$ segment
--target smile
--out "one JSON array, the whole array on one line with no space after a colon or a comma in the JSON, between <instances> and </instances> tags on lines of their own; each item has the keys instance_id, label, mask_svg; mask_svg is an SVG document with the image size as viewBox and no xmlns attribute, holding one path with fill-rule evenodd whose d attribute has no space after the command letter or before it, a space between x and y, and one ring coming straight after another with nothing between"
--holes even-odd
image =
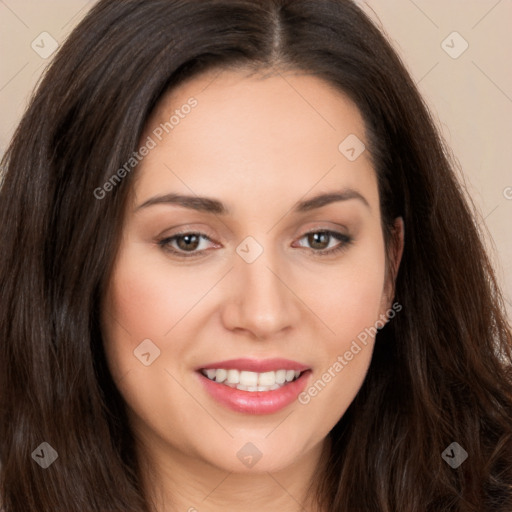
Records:
<instances>
[{"instance_id":1,"label":"smile","mask_svg":"<svg viewBox=\"0 0 512 512\"><path fill-rule=\"evenodd\" d=\"M264 392L276 390L293 381L299 378L301 372L299 371L280 369L276 371L271 371L260 373L235 369L207 369L200 372L211 380L239 390L253 392Z\"/></svg>"},{"instance_id":2,"label":"smile","mask_svg":"<svg viewBox=\"0 0 512 512\"><path fill-rule=\"evenodd\" d=\"M306 365L285 359L273 359L261 360L244 358L217 362L198 368L196 372L207 395L217 403L239 413L252 414L270 414L281 410L293 403L305 388L313 371Z\"/></svg>"}]
</instances>

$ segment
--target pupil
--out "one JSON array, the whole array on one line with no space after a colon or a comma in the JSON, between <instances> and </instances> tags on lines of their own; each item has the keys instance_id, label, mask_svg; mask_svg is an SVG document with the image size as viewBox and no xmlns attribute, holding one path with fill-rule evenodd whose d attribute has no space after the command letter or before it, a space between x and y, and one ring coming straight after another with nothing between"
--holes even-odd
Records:
<instances>
[{"instance_id":1,"label":"pupil","mask_svg":"<svg viewBox=\"0 0 512 512\"><path fill-rule=\"evenodd\" d=\"M312 247L322 249L328 239L329 235L327 233L321 232L319 233L313 233L309 235L309 242ZM320 247L315 247L315 243L320 245ZM323 237L323 241L321 240Z\"/></svg>"},{"instance_id":2,"label":"pupil","mask_svg":"<svg viewBox=\"0 0 512 512\"><path fill-rule=\"evenodd\" d=\"M180 246L180 249L187 250L192 250L197 248L198 244L198 236L193 234L194 235L184 235L178 238L178 246ZM191 239L196 239L191 243L190 245ZM186 243L180 243L184 241L186 241Z\"/></svg>"}]
</instances>

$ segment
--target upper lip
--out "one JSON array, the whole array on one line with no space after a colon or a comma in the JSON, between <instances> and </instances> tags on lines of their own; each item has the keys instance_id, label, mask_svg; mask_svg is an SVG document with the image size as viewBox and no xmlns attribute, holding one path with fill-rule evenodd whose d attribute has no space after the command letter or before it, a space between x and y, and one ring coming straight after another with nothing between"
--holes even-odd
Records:
<instances>
[{"instance_id":1,"label":"upper lip","mask_svg":"<svg viewBox=\"0 0 512 512\"><path fill-rule=\"evenodd\" d=\"M196 370L209 369L236 369L244 371L250 371L260 373L271 371L276 371L281 369L288 370L301 371L309 370L308 366L292 360L280 358L265 359L239 358L210 363L206 365L201 366Z\"/></svg>"}]
</instances>

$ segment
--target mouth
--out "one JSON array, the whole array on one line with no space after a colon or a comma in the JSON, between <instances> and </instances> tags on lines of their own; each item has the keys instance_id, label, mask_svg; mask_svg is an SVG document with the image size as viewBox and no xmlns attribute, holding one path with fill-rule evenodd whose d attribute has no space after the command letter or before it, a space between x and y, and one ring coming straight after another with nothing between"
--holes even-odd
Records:
<instances>
[{"instance_id":1,"label":"mouth","mask_svg":"<svg viewBox=\"0 0 512 512\"><path fill-rule=\"evenodd\" d=\"M200 371L205 377L214 382L243 391L254 392L264 392L273 391L281 388L289 383L297 380L305 372L282 369L275 371L269 371L260 373L235 369L214 368L202 369Z\"/></svg>"},{"instance_id":2,"label":"mouth","mask_svg":"<svg viewBox=\"0 0 512 512\"><path fill-rule=\"evenodd\" d=\"M218 403L240 413L253 414L268 414L276 412L290 405L304 389L312 372L311 368L293 361L281 359L264 360L246 359L239 359L214 363L201 367L196 370L202 384L208 395Z\"/></svg>"}]
</instances>

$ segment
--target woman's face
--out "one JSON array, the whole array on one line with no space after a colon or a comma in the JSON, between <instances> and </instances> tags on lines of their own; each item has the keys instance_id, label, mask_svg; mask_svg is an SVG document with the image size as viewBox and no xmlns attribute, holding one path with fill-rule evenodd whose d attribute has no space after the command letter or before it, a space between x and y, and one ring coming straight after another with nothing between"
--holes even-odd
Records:
<instances>
[{"instance_id":1,"label":"woman's face","mask_svg":"<svg viewBox=\"0 0 512 512\"><path fill-rule=\"evenodd\" d=\"M134 431L148 453L162 460L190 460L234 472L275 471L299 462L317 449L355 397L364 380L372 356L374 326L380 326L391 305L376 177L367 152L363 121L356 107L341 93L314 77L296 74L249 78L241 72L225 71L217 76L211 73L189 80L164 98L150 120L140 143L148 148L139 165L123 230L123 237L102 309L105 346L110 369L128 408Z\"/></svg>"}]
</instances>

